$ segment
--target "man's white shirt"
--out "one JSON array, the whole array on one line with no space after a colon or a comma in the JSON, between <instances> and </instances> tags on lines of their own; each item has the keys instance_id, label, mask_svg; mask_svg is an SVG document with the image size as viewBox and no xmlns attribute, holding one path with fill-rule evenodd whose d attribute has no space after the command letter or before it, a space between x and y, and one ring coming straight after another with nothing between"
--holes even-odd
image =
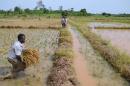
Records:
<instances>
[{"instance_id":1,"label":"man's white shirt","mask_svg":"<svg viewBox=\"0 0 130 86\"><path fill-rule=\"evenodd\" d=\"M24 48L24 45L18 41L16 41L12 46L9 52L9 54L8 58L12 59L16 59L16 55L21 55Z\"/></svg>"},{"instance_id":2,"label":"man's white shirt","mask_svg":"<svg viewBox=\"0 0 130 86\"><path fill-rule=\"evenodd\" d=\"M66 18L62 18L61 21L61 23L63 23L67 24L67 19Z\"/></svg>"}]
</instances>

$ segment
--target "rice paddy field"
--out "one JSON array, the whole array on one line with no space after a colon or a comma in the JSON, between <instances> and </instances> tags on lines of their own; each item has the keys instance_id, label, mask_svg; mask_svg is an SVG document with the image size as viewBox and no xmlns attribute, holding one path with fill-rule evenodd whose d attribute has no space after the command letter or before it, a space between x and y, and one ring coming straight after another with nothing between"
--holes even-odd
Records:
<instances>
[{"instance_id":1,"label":"rice paddy field","mask_svg":"<svg viewBox=\"0 0 130 86\"><path fill-rule=\"evenodd\" d=\"M129 39L129 37L124 33L129 33L129 23L128 25L126 22L124 17L124 21L117 21L121 18L102 18L100 20L99 16L98 18L90 17L84 18L86 17L74 18L72 17L70 20L71 25L75 27L78 32L80 32L82 36L86 39L83 43L82 41L83 39L79 36L83 47L81 49L87 49L88 54L87 52L86 54L85 50L82 51L85 52L86 55L86 60L88 64L88 69L89 67L91 72L90 75L92 72L92 76L95 77L99 86L118 86L122 83L122 86L129 86L129 82L122 80L123 78L127 76L127 80L129 80L128 77L130 76L126 75L126 76L124 75L129 73L128 72L124 71L125 66L130 64L129 61L130 56L127 53L123 47L121 50L121 46L117 46L119 43L119 41L115 43L115 46L113 43L114 41L119 40L125 43L127 43L127 45L124 45L128 47L128 42L126 42L125 39L128 41ZM108 33L104 33L104 36L103 33L105 31L114 31L114 33L112 32ZM95 51L91 55L92 51L88 49L93 49ZM117 37L113 40L111 40L110 37ZM86 40L89 40L88 41L88 43L85 43ZM90 26L94 24L94 26L90 27ZM97 77L100 76L100 72L101 73L101 77ZM84 44L88 44L88 45L85 45L84 47ZM120 34L118 33L120 30ZM118 35L118 36L115 35L119 34ZM89 42L90 44L90 46L89 46ZM115 79L114 77L112 76L115 76ZM118 79L120 81L118 82ZM98 24L97 26L95 25ZM105 64L103 63L106 62ZM103 69L106 68L108 69ZM112 73L113 70L113 75ZM109 19L109 21L107 20ZM128 28L126 28L127 26ZM122 38L123 36L124 38ZM108 73L108 77L107 75ZM120 76L120 80L119 78ZM119 83L120 82L121 82L120 84ZM91 47L93 48L90 48ZM129 71L129 68L128 69ZM112 78L113 77L113 80ZM104 81L105 80L107 81ZM106 83L107 82L109 83Z\"/></svg>"},{"instance_id":2,"label":"rice paddy field","mask_svg":"<svg viewBox=\"0 0 130 86\"><path fill-rule=\"evenodd\" d=\"M3 28L36 28L34 29L38 28L42 28L46 29L51 27L56 28L61 27L59 23L60 23L60 20L57 18L49 18L45 17L43 18L16 18L10 19L12 18L7 19L9 18L1 19L0 20L0 27Z\"/></svg>"},{"instance_id":3,"label":"rice paddy field","mask_svg":"<svg viewBox=\"0 0 130 86\"><path fill-rule=\"evenodd\" d=\"M34 86L45 86L44 82L45 83L46 83L46 79L49 73L49 71L52 65L51 58L50 58L54 53L55 49L58 47L58 43L59 31L55 30L45 29L26 29L0 29L0 35L1 33L0 42L0 66L1 64L0 70L0 74L2 75L7 73L10 72L10 68L8 68L12 65L10 65L6 58L8 57L8 52L11 46L12 43L17 40L16 38L19 33L23 33L26 34L26 48L34 48L39 50L40 54L40 63L36 65L30 67L26 70L26 74L24 77L24 74L20 74L18 79L14 80L9 80L0 82L1 86L27 86L25 85Z\"/></svg>"},{"instance_id":4,"label":"rice paddy field","mask_svg":"<svg viewBox=\"0 0 130 86\"><path fill-rule=\"evenodd\" d=\"M101 29L103 30L99 29L96 31L98 35L99 35L104 39L110 41L113 45L117 47L124 52L127 52L125 53L130 54L130 47L128 43L129 43L130 39L130 30L113 30L115 29L111 30L107 29Z\"/></svg>"},{"instance_id":5,"label":"rice paddy field","mask_svg":"<svg viewBox=\"0 0 130 86\"><path fill-rule=\"evenodd\" d=\"M89 25L89 26L92 30L94 32L103 38L103 39L108 41L114 45L112 46L115 46L121 50L122 51L128 54L130 54L130 50L128 49L130 49L129 44L128 45L130 38L130 34L129 36L130 32L129 34L130 30L130 28L129 24L121 23L110 23L96 22L91 22Z\"/></svg>"},{"instance_id":6,"label":"rice paddy field","mask_svg":"<svg viewBox=\"0 0 130 86\"><path fill-rule=\"evenodd\" d=\"M80 33L74 28L73 30L76 34L78 38L80 41L81 45L82 45L80 50L84 56L86 61L86 67L88 67L89 72L90 70L90 75L96 80L97 86L129 86L128 82L119 75L120 74L114 71L114 70L108 62L104 60L102 56L98 53L96 53L89 41L85 39L81 33Z\"/></svg>"},{"instance_id":7,"label":"rice paddy field","mask_svg":"<svg viewBox=\"0 0 130 86\"><path fill-rule=\"evenodd\" d=\"M18 73L17 78L15 79L0 80L0 86L130 86L130 70L129 39L130 41L129 35L130 19L121 17L99 17L92 16L88 17L68 17L69 23L67 28L62 28L60 24L60 18L49 18L45 17L41 18L15 18L11 19L5 18L0 19L0 77L9 74L11 69L11 64L7 61L8 53L10 49L13 44L17 39L17 35L20 33L24 33L26 35L26 39L25 48L28 49L35 49L39 51L40 58L38 63L34 65L30 66L23 72Z\"/></svg>"}]
</instances>

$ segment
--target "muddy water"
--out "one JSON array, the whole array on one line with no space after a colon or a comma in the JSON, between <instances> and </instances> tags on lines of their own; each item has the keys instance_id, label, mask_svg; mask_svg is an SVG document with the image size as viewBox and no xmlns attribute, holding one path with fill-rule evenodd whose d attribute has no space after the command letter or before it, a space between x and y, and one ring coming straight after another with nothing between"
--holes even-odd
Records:
<instances>
[{"instance_id":1,"label":"muddy water","mask_svg":"<svg viewBox=\"0 0 130 86\"><path fill-rule=\"evenodd\" d=\"M125 27L130 27L130 25L129 24L121 23L110 23L96 22L92 22L87 25L91 27L92 27L92 31L96 32L96 33L102 37L104 39L109 41L115 46L124 52L125 52L130 55L130 44L129 46L130 40L130 30L125 30L117 29L119 30L115 29L94 29L97 27L107 27L107 28L111 27L109 28L114 27L119 27L117 28L122 27L122 28Z\"/></svg>"},{"instance_id":2,"label":"muddy water","mask_svg":"<svg viewBox=\"0 0 130 86\"><path fill-rule=\"evenodd\" d=\"M76 29L72 29L74 34L75 34L77 38L79 41L78 45L80 42L80 48L79 50L82 55L83 56L86 58L80 58L76 60L83 59L79 61L81 62L77 61L77 66L79 70L79 73L83 73L84 76L87 77L88 77L88 76L84 74L84 72L81 72L83 71L79 69L83 67L81 66L83 65L81 64L86 63L86 66L83 66L84 67L86 67L87 71L86 70L87 75L89 72L89 76L94 77L89 79L93 79L96 80L97 84L97 86L130 86L130 84L123 78L117 73L115 71L109 64L106 60L102 59L104 58L102 57L97 53L94 50L88 40L83 37L82 34L79 33ZM78 46L77 43L77 41L75 45ZM90 86L92 85L87 85ZM79 66L78 64L79 62Z\"/></svg>"},{"instance_id":3,"label":"muddy water","mask_svg":"<svg viewBox=\"0 0 130 86\"><path fill-rule=\"evenodd\" d=\"M115 22L112 23L108 22L110 23L98 22L92 22L88 24L90 28L91 27L119 27L117 28L121 27L120 28L126 27L130 27L130 25L129 24L121 23L113 23Z\"/></svg>"},{"instance_id":4,"label":"muddy water","mask_svg":"<svg viewBox=\"0 0 130 86\"><path fill-rule=\"evenodd\" d=\"M100 35L100 36L106 40L109 40L113 45L117 47L121 50L129 54L130 56L130 43L129 45L130 41L130 30L112 30L104 29L106 30L102 29L98 29L97 31L96 29L96 33Z\"/></svg>"},{"instance_id":5,"label":"muddy water","mask_svg":"<svg viewBox=\"0 0 130 86\"><path fill-rule=\"evenodd\" d=\"M82 86L96 86L96 82L90 75L88 71L86 66L86 62L84 57L81 53L80 51L81 45L78 39L77 38L76 34L74 33L72 29L70 29L71 35L72 33L73 41L73 46L75 57L74 62L74 66L76 73L78 79L81 85Z\"/></svg>"}]
</instances>

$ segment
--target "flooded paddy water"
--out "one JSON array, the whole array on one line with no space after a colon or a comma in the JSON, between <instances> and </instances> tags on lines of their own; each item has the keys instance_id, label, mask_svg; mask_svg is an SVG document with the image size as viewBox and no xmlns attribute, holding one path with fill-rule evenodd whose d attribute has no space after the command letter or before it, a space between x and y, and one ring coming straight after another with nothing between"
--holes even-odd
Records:
<instances>
[{"instance_id":1,"label":"flooded paddy water","mask_svg":"<svg viewBox=\"0 0 130 86\"><path fill-rule=\"evenodd\" d=\"M125 52L130 55L130 44L129 46L130 40L130 29L124 29L122 28L125 27L123 28L128 27L130 26L130 25L126 24L110 23L112 24L108 23L90 23L91 27L95 29L93 31L97 34L99 35L104 39L108 41L111 41L109 42L113 44L112 45L118 48L122 51ZM110 29L114 27L119 28L117 27L121 28L120 27L123 29L112 29ZM103 27L100 29L96 29L96 27ZM107 26L108 29L104 29L104 26L106 28Z\"/></svg>"},{"instance_id":2,"label":"flooded paddy water","mask_svg":"<svg viewBox=\"0 0 130 86\"><path fill-rule=\"evenodd\" d=\"M77 73L83 72L82 73L89 79L92 79L87 81L94 81L93 83L95 84L96 82L96 86L129 86L129 84L125 79L121 77L119 73L117 73L109 63L101 56L96 52L95 51L92 46L87 39L83 37L84 36L73 27L72 30L72 32L76 35L74 36L78 38L75 38L79 40L79 44L78 42L79 45L76 46L79 46L80 44L79 52L80 52L82 56L79 56L79 59L78 59L80 64L75 66L78 66L79 69L84 69L82 68L86 66L87 71L87 72L80 70L81 71ZM83 66L83 63L87 63L85 64L84 64L85 66ZM89 75L85 75L86 72ZM85 61L83 61L79 60L82 59ZM80 77L81 80L81 78L85 79L82 77ZM88 85L91 86L95 86L93 85Z\"/></svg>"}]
</instances>

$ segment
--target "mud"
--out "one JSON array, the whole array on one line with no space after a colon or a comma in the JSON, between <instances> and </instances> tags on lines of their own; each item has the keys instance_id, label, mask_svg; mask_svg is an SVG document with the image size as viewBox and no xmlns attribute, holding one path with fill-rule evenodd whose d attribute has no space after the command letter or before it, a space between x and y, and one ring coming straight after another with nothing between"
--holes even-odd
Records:
<instances>
[{"instance_id":1,"label":"mud","mask_svg":"<svg viewBox=\"0 0 130 86\"><path fill-rule=\"evenodd\" d=\"M82 86L96 86L96 82L89 73L89 72L86 66L86 61L84 56L82 55L80 51L81 45L76 35L73 31L74 30L70 29L71 35L72 33L73 41L73 48L75 56L74 62L74 66L77 76L78 79L81 85Z\"/></svg>"}]
</instances>

